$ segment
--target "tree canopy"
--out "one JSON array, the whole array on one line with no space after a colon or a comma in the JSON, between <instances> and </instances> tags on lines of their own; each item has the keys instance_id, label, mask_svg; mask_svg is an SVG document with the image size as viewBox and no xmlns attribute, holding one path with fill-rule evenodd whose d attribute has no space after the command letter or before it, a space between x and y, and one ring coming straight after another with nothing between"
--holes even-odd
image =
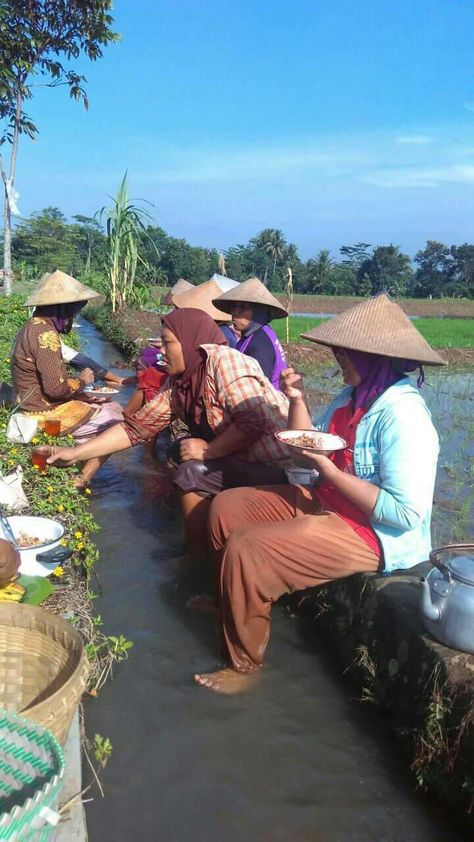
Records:
<instances>
[{"instance_id":1,"label":"tree canopy","mask_svg":"<svg viewBox=\"0 0 474 842\"><path fill-rule=\"evenodd\" d=\"M102 57L104 47L119 38L111 28L113 20L110 14L113 0L7 0L0 0L0 119L2 123L0 145L11 144L9 167L0 154L0 169L5 191L4 278L5 293L11 292L11 212L14 205L14 188L19 137L23 133L33 140L38 132L38 127L24 109L25 102L32 98L34 86L40 84L53 88L65 85L73 99L82 101L87 109L88 101L85 86L86 78L64 63L76 59L82 54L92 61Z\"/></svg>"},{"instance_id":2,"label":"tree canopy","mask_svg":"<svg viewBox=\"0 0 474 842\"><path fill-rule=\"evenodd\" d=\"M294 292L333 295L372 295L385 289L395 296L432 297L450 296L474 298L474 245L466 244L449 246L433 241L415 255L413 266L408 256L395 245L373 246L363 243L341 246L339 261L325 248L306 261L301 260L296 245L287 241L280 231L278 241L281 257L266 249L265 244L271 242L269 234L273 229L265 229L245 242L231 247L224 253L227 276L242 281L255 274L274 291L285 292L287 271L291 267ZM107 236L98 218L75 214L69 222L58 208L48 207L22 220L14 229L12 243L15 272L24 279L38 277L44 272L59 268L78 276L99 276L104 272L107 250ZM142 284L173 285L181 276L198 285L207 280L219 269L219 251L190 244L185 239L171 236L162 228L150 221L144 228L140 248L140 259L136 268L137 281Z\"/></svg>"}]
</instances>

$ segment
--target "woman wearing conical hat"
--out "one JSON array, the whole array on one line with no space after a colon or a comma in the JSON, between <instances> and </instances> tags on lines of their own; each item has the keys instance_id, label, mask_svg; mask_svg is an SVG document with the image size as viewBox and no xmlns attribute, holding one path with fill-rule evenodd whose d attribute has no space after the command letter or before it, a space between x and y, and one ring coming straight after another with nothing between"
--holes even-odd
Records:
<instances>
[{"instance_id":1,"label":"woman wearing conical hat","mask_svg":"<svg viewBox=\"0 0 474 842\"><path fill-rule=\"evenodd\" d=\"M69 465L96 457L102 457L149 441L176 420L184 421L190 434L175 442L173 482L180 498L184 519L187 552L191 561L198 561L201 554L208 556L207 539L207 517L211 499L224 488L248 485L282 483L286 481L285 468L289 462L287 449L273 434L287 425L288 401L283 394L273 389L255 361L229 348L211 317L196 308L183 308L163 317L163 358L167 379L156 397L133 415L126 411L123 421L94 439L74 448L61 447L53 448L49 464Z\"/></svg>"},{"instance_id":2,"label":"woman wearing conical hat","mask_svg":"<svg viewBox=\"0 0 474 842\"><path fill-rule=\"evenodd\" d=\"M242 335L237 345L237 349L258 361L265 375L276 389L280 389L280 375L287 365L283 349L274 330L270 326L269 322L277 318L284 318L289 314L258 278L251 278L238 286L228 291L212 301L215 306L231 315L234 328Z\"/></svg>"},{"instance_id":3,"label":"woman wearing conical hat","mask_svg":"<svg viewBox=\"0 0 474 842\"><path fill-rule=\"evenodd\" d=\"M190 289L181 291L173 294L171 298L171 304L178 309L187 308L198 309L206 313L215 321L228 344L230 348L235 348L239 338L231 326L231 318L229 314L219 309L214 305L213 300L222 294L222 290L214 276L208 281ZM232 282L233 286L238 286L237 282Z\"/></svg>"},{"instance_id":4,"label":"woman wearing conical hat","mask_svg":"<svg viewBox=\"0 0 474 842\"><path fill-rule=\"evenodd\" d=\"M73 433L77 441L84 441L122 418L122 410L118 403L111 402L101 406L92 402L83 391L86 386L94 382L94 372L89 368L82 369L77 377L69 377L63 357L61 337L70 332L74 318L90 299L97 297L98 293L58 269L51 274L45 273L25 305L35 307L32 318L28 319L15 338L11 359L12 375L18 411L36 419L41 430L46 419L60 420L62 434ZM84 465L77 483L81 488L89 482L101 463L98 459Z\"/></svg>"},{"instance_id":5,"label":"woman wearing conical hat","mask_svg":"<svg viewBox=\"0 0 474 842\"><path fill-rule=\"evenodd\" d=\"M444 365L444 361L424 340L401 309L384 294L364 302L312 330L303 338L332 348L346 385L316 422L316 429L344 437L348 446L327 457L304 451L308 466L318 470L318 484L308 487L294 485L227 490L217 497L211 507L209 529L220 568L219 607L229 666L221 671L194 676L198 683L218 692L232 693L242 690L259 674L269 636L271 606L281 595L361 572L391 571L408 568L427 559L431 548L430 523L438 453L438 438L424 399L405 373L421 368L417 386L421 387L424 365ZM314 429L294 372L290 368L283 373L283 390L290 402L288 425L290 429Z\"/></svg>"}]
</instances>

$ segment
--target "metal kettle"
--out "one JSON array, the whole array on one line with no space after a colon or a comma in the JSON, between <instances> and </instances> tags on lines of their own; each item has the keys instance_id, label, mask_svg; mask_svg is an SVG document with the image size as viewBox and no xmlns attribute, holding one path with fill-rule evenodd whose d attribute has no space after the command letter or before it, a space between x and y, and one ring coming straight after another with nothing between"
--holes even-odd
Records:
<instances>
[{"instance_id":1,"label":"metal kettle","mask_svg":"<svg viewBox=\"0 0 474 842\"><path fill-rule=\"evenodd\" d=\"M421 598L420 605L425 627L430 634L445 645L455 649L474 654L474 543L448 545L437 548L431 552L429 560L433 567L425 578L421 579ZM452 556L449 561L443 562L441 556L448 553Z\"/></svg>"}]
</instances>

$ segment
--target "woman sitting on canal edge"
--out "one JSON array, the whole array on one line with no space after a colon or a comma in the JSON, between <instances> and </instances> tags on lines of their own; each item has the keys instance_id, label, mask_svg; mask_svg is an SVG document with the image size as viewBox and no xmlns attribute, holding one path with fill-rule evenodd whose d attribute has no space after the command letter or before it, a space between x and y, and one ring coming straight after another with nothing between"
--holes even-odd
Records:
<instances>
[{"instance_id":1,"label":"woman sitting on canal edge","mask_svg":"<svg viewBox=\"0 0 474 842\"><path fill-rule=\"evenodd\" d=\"M305 487L293 485L224 491L213 503L210 514L210 535L220 569L219 611L230 666L220 671L194 676L198 683L219 692L232 693L244 689L260 670L269 637L271 606L280 596L360 572L387 571L410 567L427 559L431 548L430 522L438 452L438 438L425 402L404 374L424 364L441 365L445 362L424 340L401 309L384 294L368 300L315 329L303 337L332 348L347 385L321 416L317 429L344 437L349 446L327 457L304 451L309 464L319 472L319 486ZM281 376L290 402L289 429L312 429L311 419L301 392L294 385L298 377L290 368Z\"/></svg>"},{"instance_id":2,"label":"woman sitting on canal edge","mask_svg":"<svg viewBox=\"0 0 474 842\"><path fill-rule=\"evenodd\" d=\"M240 333L241 337L236 346L237 350L257 360L266 376L275 388L280 390L280 375L287 365L285 354L276 334L268 323L274 319L287 317L288 313L279 302L257 278L251 278L214 299L213 304L221 310L231 314L234 328Z\"/></svg>"},{"instance_id":3,"label":"woman sitting on canal edge","mask_svg":"<svg viewBox=\"0 0 474 842\"><path fill-rule=\"evenodd\" d=\"M75 448L56 448L48 463L68 465L88 459L102 457L144 442L153 437L177 418L185 421L191 436L178 440L179 461L173 481L179 490L185 522L187 548L191 553L204 552L207 545L206 523L211 498L223 489L247 485L286 483L286 475L283 469L289 461L286 447L276 440L274 433L287 425L288 400L282 393L275 391L255 361L226 346L224 338L210 316L196 309L179 309L163 318L163 360L168 378L157 396L134 415L124 414L124 421L88 443Z\"/></svg>"},{"instance_id":4,"label":"woman sitting on canal edge","mask_svg":"<svg viewBox=\"0 0 474 842\"><path fill-rule=\"evenodd\" d=\"M25 305L35 307L33 315L22 327L15 338L11 358L12 376L18 411L36 419L41 430L46 419L60 420L62 434L72 433L78 441L84 441L122 418L122 409L116 401L99 406L102 402L84 393L85 386L94 383L94 373L89 367L81 370L78 377L70 378L62 355L61 336L70 332L74 318L91 298L97 297L98 293L82 284L71 276L57 270L52 274L46 272ZM102 460L96 459L87 462L76 482L78 488L86 485L101 465Z\"/></svg>"}]
</instances>

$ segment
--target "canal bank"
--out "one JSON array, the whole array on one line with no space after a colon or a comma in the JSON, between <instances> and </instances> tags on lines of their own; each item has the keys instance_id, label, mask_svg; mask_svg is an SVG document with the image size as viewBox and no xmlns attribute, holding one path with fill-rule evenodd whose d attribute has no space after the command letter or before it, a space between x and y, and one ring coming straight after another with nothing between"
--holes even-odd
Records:
<instances>
[{"instance_id":1,"label":"canal bank","mask_svg":"<svg viewBox=\"0 0 474 842\"><path fill-rule=\"evenodd\" d=\"M233 842L265 840L395 840L452 840L469 838L456 824L453 815L413 790L413 780L401 763L383 716L360 705L326 641L309 642L300 632L299 623L283 606L276 606L267 670L259 687L252 694L232 699L215 696L192 684L193 672L215 665L216 639L212 618L193 615L184 610L188 591L178 577L174 560L181 550L181 523L174 499L163 497L167 487L156 462L139 449L112 457L93 481L93 512L102 528L96 539L103 559L100 572L103 595L96 605L112 634L115 628L135 642L126 670L118 672L113 684L103 689L99 702L87 701L86 712L89 733L107 734L114 746L113 757L102 775L106 798L87 807L90 839L130 840L134 835L144 840L221 838ZM117 360L117 350L102 341L91 325L83 324L84 352L109 364Z\"/></svg>"}]
</instances>

